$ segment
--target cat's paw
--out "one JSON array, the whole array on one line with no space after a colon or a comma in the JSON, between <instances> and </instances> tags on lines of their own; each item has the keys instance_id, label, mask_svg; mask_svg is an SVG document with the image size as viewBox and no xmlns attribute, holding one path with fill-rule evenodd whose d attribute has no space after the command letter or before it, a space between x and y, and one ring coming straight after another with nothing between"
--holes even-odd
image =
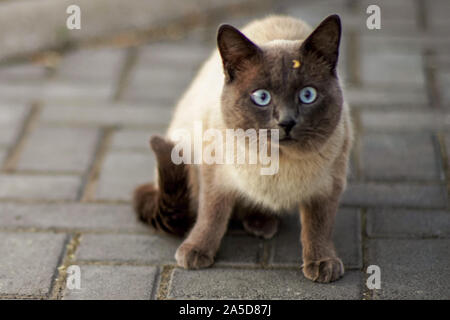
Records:
<instances>
[{"instance_id":1,"label":"cat's paw","mask_svg":"<svg viewBox=\"0 0 450 320\"><path fill-rule=\"evenodd\" d=\"M182 243L175 253L175 258L179 266L188 269L196 269L205 268L211 266L214 262L214 256L200 249L194 245L187 243Z\"/></svg>"},{"instance_id":2,"label":"cat's paw","mask_svg":"<svg viewBox=\"0 0 450 320\"><path fill-rule=\"evenodd\" d=\"M323 283L327 283L335 281L342 277L344 273L344 267L342 262L339 258L335 257L334 258L322 259L318 261L311 261L304 263L303 268L303 272L305 277L313 281Z\"/></svg>"},{"instance_id":3,"label":"cat's paw","mask_svg":"<svg viewBox=\"0 0 450 320\"><path fill-rule=\"evenodd\" d=\"M246 231L250 234L256 236L261 237L265 239L270 239L277 233L279 225L279 218L275 216L268 215L264 215L251 215L244 218L243 222L243 226Z\"/></svg>"}]
</instances>

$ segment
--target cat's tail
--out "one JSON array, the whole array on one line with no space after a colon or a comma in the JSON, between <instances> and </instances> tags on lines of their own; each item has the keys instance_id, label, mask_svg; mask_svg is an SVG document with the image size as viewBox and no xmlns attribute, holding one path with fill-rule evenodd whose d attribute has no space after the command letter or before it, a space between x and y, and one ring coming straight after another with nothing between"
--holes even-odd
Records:
<instances>
[{"instance_id":1,"label":"cat's tail","mask_svg":"<svg viewBox=\"0 0 450 320\"><path fill-rule=\"evenodd\" d=\"M157 163L158 175L158 182L146 184L140 186L135 190L133 199L134 209L140 220L149 224L158 230L177 235L182 236L189 230L193 223L193 216L190 212L190 196L188 170L187 165L183 163L176 165L171 159L171 154L174 144L170 141L159 136L155 135L150 138L150 145L155 154Z\"/></svg>"}]
</instances>

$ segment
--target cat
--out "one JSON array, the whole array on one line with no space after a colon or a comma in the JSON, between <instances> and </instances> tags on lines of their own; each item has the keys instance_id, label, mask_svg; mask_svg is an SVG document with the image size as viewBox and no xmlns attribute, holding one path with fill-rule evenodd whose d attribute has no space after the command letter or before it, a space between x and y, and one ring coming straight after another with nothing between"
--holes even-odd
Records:
<instances>
[{"instance_id":1,"label":"cat","mask_svg":"<svg viewBox=\"0 0 450 320\"><path fill-rule=\"evenodd\" d=\"M332 239L333 226L341 195L345 189L348 163L353 137L349 107L344 100L337 69L342 24L338 15L330 15L313 30L302 20L285 16L272 16L252 22L240 31L229 25L221 25L217 34L217 49L205 63L179 102L165 137L151 136L150 143L157 160L157 182L139 186L134 193L134 208L139 218L156 228L172 234L188 235L174 254L178 265L192 270L211 266L232 215L242 220L244 229L251 234L268 239L274 236L278 230L280 214L296 208L300 214L303 272L306 278L318 282L326 283L342 278L345 268L336 253ZM194 121L201 121L204 130L211 128L222 130L229 128L278 129L280 133L279 150L279 171L273 175L259 175L260 165L206 164L174 164L171 160L171 152L175 146L173 139L174 132L181 128L192 133Z\"/></svg>"}]
</instances>

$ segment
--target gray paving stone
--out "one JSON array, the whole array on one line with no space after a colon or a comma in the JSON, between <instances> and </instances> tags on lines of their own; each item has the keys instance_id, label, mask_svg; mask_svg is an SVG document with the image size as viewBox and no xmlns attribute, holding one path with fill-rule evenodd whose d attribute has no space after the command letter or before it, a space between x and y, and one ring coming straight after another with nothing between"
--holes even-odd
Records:
<instances>
[{"instance_id":1,"label":"gray paving stone","mask_svg":"<svg viewBox=\"0 0 450 320\"><path fill-rule=\"evenodd\" d=\"M131 74L129 83L122 98L127 101L150 103L154 103L170 107L174 105L195 75L196 72L200 65L210 53L210 49L205 47L202 42L196 41L169 42L163 42L150 45L141 49L135 69ZM180 60L181 51L183 56Z\"/></svg>"},{"instance_id":2,"label":"gray paving stone","mask_svg":"<svg viewBox=\"0 0 450 320\"><path fill-rule=\"evenodd\" d=\"M65 55L61 61L56 75L57 79L64 79L79 82L83 82L92 83L99 82L113 86L117 83L120 71L123 66L126 53L124 49L99 48L95 49L84 49L71 52Z\"/></svg>"},{"instance_id":3,"label":"gray paving stone","mask_svg":"<svg viewBox=\"0 0 450 320\"><path fill-rule=\"evenodd\" d=\"M348 185L342 201L343 204L363 206L384 207L382 206L403 207L436 208L442 208L446 206L447 202L446 192L444 186L437 184L428 184L424 185L400 183L377 183L373 182L363 183L353 182Z\"/></svg>"},{"instance_id":4,"label":"gray paving stone","mask_svg":"<svg viewBox=\"0 0 450 320\"><path fill-rule=\"evenodd\" d=\"M13 143L17 137L20 131L23 122L29 110L29 108L19 104L10 104L2 103L0 106L0 145L8 145Z\"/></svg>"},{"instance_id":5,"label":"gray paving stone","mask_svg":"<svg viewBox=\"0 0 450 320\"><path fill-rule=\"evenodd\" d=\"M130 235L122 234L118 235L104 234L100 235L94 234L85 234L82 238L76 257L81 261L85 260L94 261L116 261L141 262L159 264L176 264L174 257L176 250L183 240L180 238L162 234L136 235ZM254 265L260 262L263 250L262 241L254 237L246 236L231 236L227 235L223 240L219 251L216 258L216 265Z\"/></svg>"},{"instance_id":6,"label":"gray paving stone","mask_svg":"<svg viewBox=\"0 0 450 320\"><path fill-rule=\"evenodd\" d=\"M155 106L147 107L125 106L118 106L102 105L83 108L83 103L81 102L78 104L74 103L69 105L64 103L59 104L50 104L44 108L41 116L42 122L63 123L79 125L92 125L97 126L101 125L105 126L120 125L167 125L171 117L172 109Z\"/></svg>"},{"instance_id":7,"label":"gray paving stone","mask_svg":"<svg viewBox=\"0 0 450 320\"><path fill-rule=\"evenodd\" d=\"M148 152L125 152L113 151L108 154L103 164L96 195L96 199L125 200L130 200L133 190L140 184L147 183L154 180L155 166L155 161L152 153L149 149Z\"/></svg>"},{"instance_id":8,"label":"gray paving stone","mask_svg":"<svg viewBox=\"0 0 450 320\"><path fill-rule=\"evenodd\" d=\"M57 228L86 231L94 231L103 230L112 231L143 232L150 230L147 226L137 221L131 205L92 204L68 203L61 204L51 203L22 204L5 202L0 202L0 226L8 228L33 228L52 229Z\"/></svg>"},{"instance_id":9,"label":"gray paving stone","mask_svg":"<svg viewBox=\"0 0 450 320\"><path fill-rule=\"evenodd\" d=\"M102 235L92 234L86 234L82 236L80 245L76 253L77 260L104 261L127 261L152 263L156 264L175 263L174 254L181 242L181 238L163 235L148 235L106 234Z\"/></svg>"},{"instance_id":10,"label":"gray paving stone","mask_svg":"<svg viewBox=\"0 0 450 320\"><path fill-rule=\"evenodd\" d=\"M427 20L431 29L435 32L439 32L445 34L445 30L448 30L449 25L448 16L446 15L450 10L450 5L448 1L442 0L437 0L435 1L427 2L427 10L426 12L427 16Z\"/></svg>"},{"instance_id":11,"label":"gray paving stone","mask_svg":"<svg viewBox=\"0 0 450 320\"><path fill-rule=\"evenodd\" d=\"M179 269L174 270L170 284L169 298L182 299L301 299L361 299L360 289L361 275L359 271L348 272L341 280L330 284L318 284L306 279L300 270L264 270L212 268L198 271Z\"/></svg>"},{"instance_id":12,"label":"gray paving stone","mask_svg":"<svg viewBox=\"0 0 450 320\"><path fill-rule=\"evenodd\" d=\"M154 134L164 135L165 129L161 129L139 130L131 130L123 129L117 130L114 134L111 145L111 148L124 150L125 149L141 149L146 151L150 149L149 143L150 137Z\"/></svg>"},{"instance_id":13,"label":"gray paving stone","mask_svg":"<svg viewBox=\"0 0 450 320\"><path fill-rule=\"evenodd\" d=\"M369 133L364 135L362 141L361 164L364 176L369 179L415 179L438 180L441 174L432 137L428 134L418 133L399 134L389 133Z\"/></svg>"},{"instance_id":14,"label":"gray paving stone","mask_svg":"<svg viewBox=\"0 0 450 320\"><path fill-rule=\"evenodd\" d=\"M344 264L348 268L358 268L362 265L361 242L360 215L358 210L340 209L337 213L333 238L337 252ZM272 242L272 255L270 261L271 265L296 265L300 266L302 263L302 247L300 241L300 230L301 230L299 218L296 214L283 219L281 227L277 236Z\"/></svg>"},{"instance_id":15,"label":"gray paving stone","mask_svg":"<svg viewBox=\"0 0 450 320\"><path fill-rule=\"evenodd\" d=\"M380 132L388 130L393 131L405 131L409 132L414 131L433 131L446 128L450 122L447 114L434 113L429 111L410 111L406 112L402 111L363 111L361 114L361 121L362 125L366 131L380 131Z\"/></svg>"},{"instance_id":16,"label":"gray paving stone","mask_svg":"<svg viewBox=\"0 0 450 320\"><path fill-rule=\"evenodd\" d=\"M400 52L392 52L392 50L375 50L375 48L371 48L367 52L363 52L361 59L361 72L360 72L363 84L367 85L400 86L411 86L423 89L425 82L422 63L422 58L419 52L410 51Z\"/></svg>"},{"instance_id":17,"label":"gray paving stone","mask_svg":"<svg viewBox=\"0 0 450 320\"><path fill-rule=\"evenodd\" d=\"M255 265L262 262L263 254L263 240L256 237L244 235L226 235L222 241L219 251L215 260L215 266L238 265L240 266L245 265Z\"/></svg>"},{"instance_id":18,"label":"gray paving stone","mask_svg":"<svg viewBox=\"0 0 450 320\"><path fill-rule=\"evenodd\" d=\"M382 109L391 111L393 105L400 107L403 109L407 109L418 108L416 109L425 108L428 104L428 99L425 90L412 90L408 88L393 88L389 90L385 88L353 88L349 87L345 89L346 96L349 103L352 108L384 108Z\"/></svg>"},{"instance_id":19,"label":"gray paving stone","mask_svg":"<svg viewBox=\"0 0 450 320\"><path fill-rule=\"evenodd\" d=\"M372 209L371 209L367 213L367 234L371 237L421 237L448 237L450 234L450 213L445 211L415 210Z\"/></svg>"},{"instance_id":20,"label":"gray paving stone","mask_svg":"<svg viewBox=\"0 0 450 320\"><path fill-rule=\"evenodd\" d=\"M66 235L62 234L40 233L20 233L0 232L0 255L2 258L2 263L0 263L0 293L14 295L47 295L50 291L52 282L55 277L55 271L60 261L60 257L63 252L66 239Z\"/></svg>"},{"instance_id":21,"label":"gray paving stone","mask_svg":"<svg viewBox=\"0 0 450 320\"><path fill-rule=\"evenodd\" d=\"M37 99L42 98L43 92L44 83L41 81L32 81L16 82L12 82L8 80L2 80L0 83L0 93L1 101L15 103L24 103L28 104Z\"/></svg>"},{"instance_id":22,"label":"gray paving stone","mask_svg":"<svg viewBox=\"0 0 450 320\"><path fill-rule=\"evenodd\" d=\"M27 63L22 63L18 64L13 64L4 66L0 68L0 82L5 80L10 81L14 81L18 82L21 81L40 80L44 79L47 73L45 66L37 64Z\"/></svg>"},{"instance_id":23,"label":"gray paving stone","mask_svg":"<svg viewBox=\"0 0 450 320\"><path fill-rule=\"evenodd\" d=\"M81 178L77 176L62 175L58 176L32 175L20 175L22 174L6 175L0 175L0 198L25 199L68 200L75 200L81 183Z\"/></svg>"},{"instance_id":24,"label":"gray paving stone","mask_svg":"<svg viewBox=\"0 0 450 320\"><path fill-rule=\"evenodd\" d=\"M7 153L7 149L0 148L0 168L3 164L3 163L5 160Z\"/></svg>"},{"instance_id":25,"label":"gray paving stone","mask_svg":"<svg viewBox=\"0 0 450 320\"><path fill-rule=\"evenodd\" d=\"M450 280L448 276L450 272L450 258L448 254L450 250L450 239L444 239L440 240L436 239L430 240L422 239L418 240L404 239L397 239L393 240L371 240L369 243L368 264L378 265L381 270L381 289L375 291L375 298L382 299L449 299L449 295Z\"/></svg>"},{"instance_id":26,"label":"gray paving stone","mask_svg":"<svg viewBox=\"0 0 450 320\"><path fill-rule=\"evenodd\" d=\"M112 99L115 92L115 88L109 84L101 82L89 83L82 81L60 80L53 79L45 82L42 93L42 97L45 101L62 102L68 102L72 103L75 101L103 101Z\"/></svg>"},{"instance_id":27,"label":"gray paving stone","mask_svg":"<svg viewBox=\"0 0 450 320\"><path fill-rule=\"evenodd\" d=\"M66 128L39 127L32 134L27 141L19 162L17 166L17 170L58 171L67 171L83 173L89 167L94 155L99 136L98 130L89 128Z\"/></svg>"},{"instance_id":28,"label":"gray paving stone","mask_svg":"<svg viewBox=\"0 0 450 320\"><path fill-rule=\"evenodd\" d=\"M438 73L438 81L442 102L445 106L450 107L450 93L448 89L450 86L450 70L446 70L448 71L442 71Z\"/></svg>"},{"instance_id":29,"label":"gray paving stone","mask_svg":"<svg viewBox=\"0 0 450 320\"><path fill-rule=\"evenodd\" d=\"M80 266L81 280L81 289L75 289L71 290L66 288L63 300L149 300L155 297L154 289L156 285L158 269L154 267L140 266L111 266L89 265Z\"/></svg>"}]
</instances>

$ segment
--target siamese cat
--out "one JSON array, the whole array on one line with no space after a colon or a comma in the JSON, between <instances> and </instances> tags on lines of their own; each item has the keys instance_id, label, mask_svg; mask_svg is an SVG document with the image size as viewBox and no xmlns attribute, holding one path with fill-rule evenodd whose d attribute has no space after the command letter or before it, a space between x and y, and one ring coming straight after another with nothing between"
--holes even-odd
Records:
<instances>
[{"instance_id":1,"label":"siamese cat","mask_svg":"<svg viewBox=\"0 0 450 320\"><path fill-rule=\"evenodd\" d=\"M174 255L179 266L190 269L206 268L212 265L231 217L242 219L244 229L251 234L268 239L276 235L280 215L295 208L300 213L303 272L308 279L324 283L335 281L344 275L344 267L334 248L332 232L340 197L345 188L348 163L353 137L349 108L345 101L337 72L341 27L339 15L331 15L313 30L301 20L283 16L272 16L252 22L240 31L229 25L220 26L217 36L218 48L206 62L179 102L166 136L152 136L150 143L157 160L157 182L139 186L134 192L134 208L140 219L158 229L173 234L187 236ZM172 151L176 145L172 137L179 128L193 133L195 121L202 123L202 130L213 128L223 131L227 129L278 129L279 170L274 175L260 175L261 164L175 164L172 160Z\"/></svg>"}]
</instances>

